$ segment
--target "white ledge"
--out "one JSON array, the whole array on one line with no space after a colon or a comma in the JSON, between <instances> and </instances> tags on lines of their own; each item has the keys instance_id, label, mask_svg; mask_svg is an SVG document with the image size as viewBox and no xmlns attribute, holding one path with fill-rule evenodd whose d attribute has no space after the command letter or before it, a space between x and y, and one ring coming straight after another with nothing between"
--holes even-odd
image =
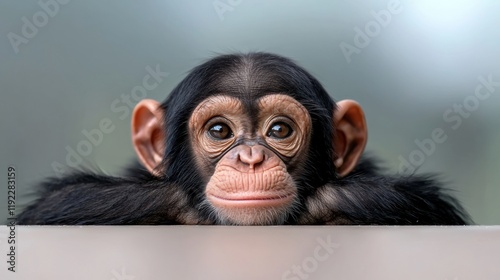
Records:
<instances>
[{"instance_id":1,"label":"white ledge","mask_svg":"<svg viewBox=\"0 0 500 280\"><path fill-rule=\"evenodd\" d=\"M15 272L8 271L10 246L8 242L11 232L8 226L0 226L1 262L0 279L101 279L105 280L180 279L370 279L426 280L500 279L500 226L432 227L385 227L321 226L232 227L220 226L72 226L57 227L15 226Z\"/></svg>"}]
</instances>

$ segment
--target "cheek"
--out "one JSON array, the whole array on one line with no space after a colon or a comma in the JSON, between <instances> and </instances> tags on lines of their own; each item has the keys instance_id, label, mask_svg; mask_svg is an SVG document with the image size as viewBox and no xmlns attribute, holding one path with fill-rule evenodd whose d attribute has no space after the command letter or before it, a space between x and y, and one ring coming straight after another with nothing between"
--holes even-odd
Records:
<instances>
[{"instance_id":1,"label":"cheek","mask_svg":"<svg viewBox=\"0 0 500 280\"><path fill-rule=\"evenodd\" d=\"M214 171L214 166L215 164L211 157L214 157L221 153L225 147L213 147L213 145L209 145L206 135L204 135L203 131L197 131L190 127L190 132L189 136L191 153L196 165L196 169L200 171L203 178L209 178ZM230 145L230 143L225 143L226 145Z\"/></svg>"},{"instance_id":2,"label":"cheek","mask_svg":"<svg viewBox=\"0 0 500 280\"><path fill-rule=\"evenodd\" d=\"M309 144L309 139L310 135L301 134L292 138L279 141L268 140L268 144L282 155L289 158L301 160L306 151Z\"/></svg>"},{"instance_id":3,"label":"cheek","mask_svg":"<svg viewBox=\"0 0 500 280\"><path fill-rule=\"evenodd\" d=\"M200 172L202 178L205 178L205 183L206 183L214 171L214 165L206 155L206 152L200 146L198 142L191 140L191 149L192 157L194 160L196 167L195 169ZM193 136L189 138L193 139ZM196 171L194 170L193 170L194 173Z\"/></svg>"},{"instance_id":4,"label":"cheek","mask_svg":"<svg viewBox=\"0 0 500 280\"><path fill-rule=\"evenodd\" d=\"M203 131L194 132L196 130L190 127L190 136L189 134L191 152L196 164L197 170L200 170L204 178L209 178L213 174L216 161L215 158L219 155L224 152L224 150L231 146L234 141L227 141L219 143L214 143L210 141Z\"/></svg>"}]
</instances>

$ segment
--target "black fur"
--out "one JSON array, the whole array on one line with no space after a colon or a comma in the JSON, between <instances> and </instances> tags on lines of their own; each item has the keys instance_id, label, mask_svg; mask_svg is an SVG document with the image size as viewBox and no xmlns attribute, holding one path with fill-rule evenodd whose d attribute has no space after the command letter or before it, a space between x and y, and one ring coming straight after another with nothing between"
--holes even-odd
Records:
<instances>
[{"instance_id":1,"label":"black fur","mask_svg":"<svg viewBox=\"0 0 500 280\"><path fill-rule=\"evenodd\" d=\"M159 168L160 176L154 176L139 167L131 168L127 174L121 178L87 173L79 173L60 179L50 179L41 185L40 199L26 209L18 218L18 224L213 224L219 223L206 208L200 206L204 200L204 185L206 181L195 168L194 157L190 148L187 123L191 113L200 102L209 96L222 93L231 95L249 104L258 97L271 93L282 93L290 95L302 104L309 111L313 123L310 149L306 157L305 168L292 176L299 188L300 206L293 210L285 224L356 224L403 225L464 225L470 220L455 199L443 192L440 184L428 177L394 177L383 175L372 160L364 159L351 174L343 178L337 178L334 161L332 117L335 103L317 80L304 70L288 59L267 53L253 53L220 56L197 67L176 87L161 107L165 112L165 128L167 132L165 156ZM325 193L335 198L336 203L329 204L320 196Z\"/></svg>"},{"instance_id":2,"label":"black fur","mask_svg":"<svg viewBox=\"0 0 500 280\"><path fill-rule=\"evenodd\" d=\"M347 176L322 187L328 189L329 193L337 197L338 203L329 207L325 217L313 219L307 219L307 223L319 224L326 223L337 216L347 220L347 224L368 225L466 225L472 222L467 214L455 198L448 194L441 184L431 176L427 175L419 176L399 177L384 175L375 164L375 159L365 157L353 172Z\"/></svg>"}]
</instances>

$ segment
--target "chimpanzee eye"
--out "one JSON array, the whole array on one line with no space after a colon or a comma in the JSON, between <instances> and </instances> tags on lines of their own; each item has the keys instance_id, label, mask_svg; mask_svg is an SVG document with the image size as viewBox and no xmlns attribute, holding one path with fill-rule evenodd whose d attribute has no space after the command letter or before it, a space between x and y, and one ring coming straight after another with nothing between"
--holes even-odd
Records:
<instances>
[{"instance_id":1,"label":"chimpanzee eye","mask_svg":"<svg viewBox=\"0 0 500 280\"><path fill-rule=\"evenodd\" d=\"M283 122L275 122L270 128L267 134L268 137L274 137L272 138L283 139L289 137L292 133L293 131L291 127L287 124Z\"/></svg>"},{"instance_id":2,"label":"chimpanzee eye","mask_svg":"<svg viewBox=\"0 0 500 280\"><path fill-rule=\"evenodd\" d=\"M213 125L208 129L208 134L212 137L217 140L222 140L227 139L233 137L233 134L229 126L223 123L217 123Z\"/></svg>"}]
</instances>

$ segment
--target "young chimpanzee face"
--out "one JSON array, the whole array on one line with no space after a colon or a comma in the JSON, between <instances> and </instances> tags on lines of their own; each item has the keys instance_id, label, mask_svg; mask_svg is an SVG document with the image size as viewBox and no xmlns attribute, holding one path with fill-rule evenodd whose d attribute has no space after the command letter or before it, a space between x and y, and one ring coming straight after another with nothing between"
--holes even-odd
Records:
<instances>
[{"instance_id":1,"label":"young chimpanzee face","mask_svg":"<svg viewBox=\"0 0 500 280\"><path fill-rule=\"evenodd\" d=\"M349 172L356 163L363 150L366 139L366 126L361 108L353 101L334 102L314 78L287 59L266 54L253 54L246 56L228 56L216 58L196 68L173 92L165 104L161 106L156 101L146 100L139 103L134 113L133 130L136 151L146 167L156 174L183 186L201 209L223 224L282 224L302 206L307 193ZM334 133L339 141L333 142ZM167 123L162 125L159 120L163 120Z\"/></svg>"},{"instance_id":2,"label":"young chimpanzee face","mask_svg":"<svg viewBox=\"0 0 500 280\"><path fill-rule=\"evenodd\" d=\"M196 160L196 165L206 178L210 178L206 185L205 192L207 200L219 219L238 224L282 224L289 213L293 212L293 205L298 203L296 180L299 176L309 144L311 132L311 119L306 109L294 99L284 94L269 94L245 103L237 98L225 95L218 95L207 98L196 107L189 121L190 138Z\"/></svg>"}]
</instances>

